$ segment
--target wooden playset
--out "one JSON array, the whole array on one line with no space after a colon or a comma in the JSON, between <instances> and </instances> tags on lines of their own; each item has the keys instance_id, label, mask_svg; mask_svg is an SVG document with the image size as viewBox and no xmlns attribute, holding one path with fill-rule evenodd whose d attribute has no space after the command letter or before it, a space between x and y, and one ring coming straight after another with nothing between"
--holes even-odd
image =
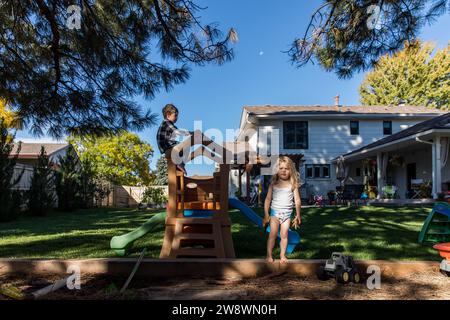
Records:
<instances>
[{"instance_id":1,"label":"wooden playset","mask_svg":"<svg viewBox=\"0 0 450 320\"><path fill-rule=\"evenodd\" d=\"M187 156L185 164L200 156L205 156L216 162L216 170L211 177L185 177L182 171L178 170L175 164L170 156L166 156L168 164L168 180L169 188L168 192L169 198L166 217L164 242L160 254L160 258L234 258L235 256L231 232L231 223L228 213L228 199L229 165L225 162L230 153L226 148L217 144L202 134L201 145ZM176 147L176 152L185 151L196 142L193 136Z\"/></svg>"}]
</instances>

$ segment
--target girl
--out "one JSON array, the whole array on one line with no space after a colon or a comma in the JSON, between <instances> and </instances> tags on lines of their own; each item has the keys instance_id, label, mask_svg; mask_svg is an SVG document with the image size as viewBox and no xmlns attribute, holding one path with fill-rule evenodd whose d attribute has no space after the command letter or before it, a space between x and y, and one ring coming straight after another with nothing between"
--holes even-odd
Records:
<instances>
[{"instance_id":1,"label":"girl","mask_svg":"<svg viewBox=\"0 0 450 320\"><path fill-rule=\"evenodd\" d=\"M299 192L299 180L297 171L291 159L285 156L281 156L278 160L276 173L273 177L270 185L268 191L264 206L264 211L265 215L263 223L264 227L270 220L270 232L267 244L267 256L266 260L269 262L274 262L272 255L273 248L280 228L280 263L286 263L287 259L285 255L287 246L288 237L288 233L290 225L290 218L293 211L293 205L295 201L296 215L293 221L294 228L297 228L301 223L301 214L300 216L301 202Z\"/></svg>"}]
</instances>

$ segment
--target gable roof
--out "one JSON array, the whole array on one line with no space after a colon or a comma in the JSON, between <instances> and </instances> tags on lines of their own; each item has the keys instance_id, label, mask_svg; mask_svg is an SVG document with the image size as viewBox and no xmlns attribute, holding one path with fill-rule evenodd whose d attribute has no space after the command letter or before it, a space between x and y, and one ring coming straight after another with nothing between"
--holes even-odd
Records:
<instances>
[{"instance_id":1,"label":"gable roof","mask_svg":"<svg viewBox=\"0 0 450 320\"><path fill-rule=\"evenodd\" d=\"M445 112L438 109L429 108L421 106L402 105L398 106L391 105L385 106L365 106L321 105L294 105L290 106L284 105L248 105L243 107L239 127L239 133L236 140L240 140L249 127L253 129L258 125L258 119L271 117L276 118L287 118L299 116L304 117L331 119L339 118L343 119L351 117L358 118L380 119L395 118L416 118L422 120L435 117L445 113Z\"/></svg>"},{"instance_id":2,"label":"gable roof","mask_svg":"<svg viewBox=\"0 0 450 320\"><path fill-rule=\"evenodd\" d=\"M50 156L55 153L67 147L71 144L67 143L27 143L21 142L21 149L19 155L19 159L28 158L33 159L38 157L40 153L41 147L43 145L45 149L48 156ZM11 155L16 155L18 147L18 143L14 143Z\"/></svg>"},{"instance_id":3,"label":"gable roof","mask_svg":"<svg viewBox=\"0 0 450 320\"><path fill-rule=\"evenodd\" d=\"M259 115L275 115L294 114L298 113L305 114L440 114L444 113L443 111L436 109L429 108L421 106L396 106L392 105L386 106L331 106L316 105L308 106L303 105L289 106L281 106L268 105L264 106L244 106L244 110L250 114Z\"/></svg>"},{"instance_id":4,"label":"gable roof","mask_svg":"<svg viewBox=\"0 0 450 320\"><path fill-rule=\"evenodd\" d=\"M445 113L445 114L416 124L408 128L391 135L367 145L348 153L343 155L344 157L361 152L361 151L371 149L391 142L411 136L419 133L434 129L450 129L450 113Z\"/></svg>"}]
</instances>

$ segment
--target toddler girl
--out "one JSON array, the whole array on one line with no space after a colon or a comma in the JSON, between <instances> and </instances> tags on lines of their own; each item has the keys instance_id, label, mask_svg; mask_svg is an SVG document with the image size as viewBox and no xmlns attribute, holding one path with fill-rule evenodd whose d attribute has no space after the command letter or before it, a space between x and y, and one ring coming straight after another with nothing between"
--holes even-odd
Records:
<instances>
[{"instance_id":1,"label":"toddler girl","mask_svg":"<svg viewBox=\"0 0 450 320\"><path fill-rule=\"evenodd\" d=\"M293 221L293 225L296 229L301 223L301 214L300 216L301 203L299 191L299 180L297 171L292 160L285 156L281 156L278 160L276 171L268 190L267 196L265 200L264 209L265 216L262 224L265 225L270 221L270 232L267 244L267 256L266 260L269 262L274 262L272 255L273 248L280 229L280 263L287 263L286 252L291 215L293 212L294 203L295 203L296 215Z\"/></svg>"}]
</instances>

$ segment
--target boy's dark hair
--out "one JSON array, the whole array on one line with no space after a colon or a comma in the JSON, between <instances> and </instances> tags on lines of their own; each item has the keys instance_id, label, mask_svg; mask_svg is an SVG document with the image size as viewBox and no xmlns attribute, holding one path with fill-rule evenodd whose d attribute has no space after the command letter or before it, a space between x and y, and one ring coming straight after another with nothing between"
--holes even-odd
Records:
<instances>
[{"instance_id":1,"label":"boy's dark hair","mask_svg":"<svg viewBox=\"0 0 450 320\"><path fill-rule=\"evenodd\" d=\"M166 106L162 109L162 113L165 119L167 116L172 114L174 113L178 113L178 109L172 104L166 104Z\"/></svg>"}]
</instances>

